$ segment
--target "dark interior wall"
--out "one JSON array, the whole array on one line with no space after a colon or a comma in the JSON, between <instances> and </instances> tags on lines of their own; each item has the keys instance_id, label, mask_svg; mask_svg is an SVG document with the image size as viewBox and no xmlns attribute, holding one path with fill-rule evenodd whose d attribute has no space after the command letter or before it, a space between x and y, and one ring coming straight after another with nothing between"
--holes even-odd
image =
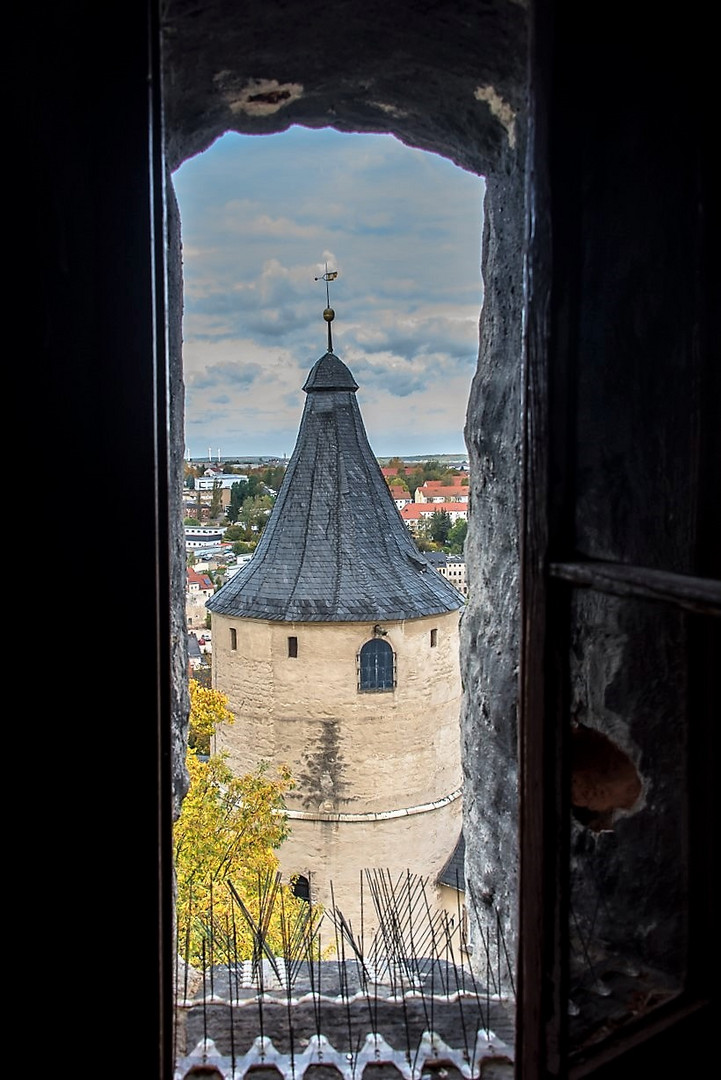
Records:
<instances>
[{"instance_id":1,"label":"dark interior wall","mask_svg":"<svg viewBox=\"0 0 721 1080\"><path fill-rule=\"evenodd\" d=\"M702 313L709 303L708 198L702 166L706 153L704 74L697 26L631 25L618 37L611 6L594 30L593 46L567 54L561 82L576 87L573 95L564 94L554 160L559 168L557 198L566 198L557 259L568 294L569 318L557 356L573 373L562 389L569 397L568 422L556 426L555 495L562 510L552 519L552 559L600 560L704 577L719 577L719 547L712 555L706 510L710 490L703 491L702 462L718 429L718 375L712 364ZM642 792L632 809L618 809L606 853L591 856L576 837L577 875L609 875L603 902L611 905L595 932L607 947L634 948L650 963L678 972L687 934L682 902L688 873L685 837L688 726L694 723L687 670L686 617L661 605L580 593L573 597L571 623L570 709L575 716L610 738L629 755L642 781ZM662 98L660 91L674 70L684 73L677 92ZM565 33L586 31L585 21L570 18ZM562 381L560 366L553 375L552 394Z\"/></svg>"},{"instance_id":2,"label":"dark interior wall","mask_svg":"<svg viewBox=\"0 0 721 1080\"><path fill-rule=\"evenodd\" d=\"M191 0L169 0L163 9L168 161L172 170L228 130L260 134L282 131L294 123L315 127L331 126L345 132L390 132L411 145L442 154L461 167L483 174L505 148L507 115L523 109L526 60L523 45L526 14L522 5L494 0L429 0L425 3L402 2L392 5L372 0L362 5L346 0L329 5L318 0L286 0L238 5L231 0L217 0L199 5ZM489 103L476 93L490 87L495 91Z\"/></svg>"},{"instance_id":3,"label":"dark interior wall","mask_svg":"<svg viewBox=\"0 0 721 1080\"><path fill-rule=\"evenodd\" d=\"M581 998L581 1016L568 1017L581 977L614 979L609 953L670 973L691 1011L711 992L712 971L702 941L717 936L710 919L708 870L715 848L711 812L711 735L718 712L719 604L719 365L713 313L718 282L712 244L718 216L710 152L708 27L698 13L673 21L613 2L592 13L576 5L536 3L531 65L532 206L529 232L527 382L530 403L525 528L523 706L527 755L529 737L541 771L524 773L522 941L538 943L536 971L529 975L522 956L522 974L539 992L535 1051L520 1051L527 1067L537 1053L562 1075L569 1045L579 1066L591 1072L589 1046L603 1031L610 1057L643 1019L619 1007L605 1030L593 994ZM596 799L623 777L638 784L633 799L616 787L605 822L594 817L588 790L573 803L574 784L581 788L570 735L576 720L596 738ZM689 615L682 595L687 588L710 598L704 616ZM628 588L634 567L651 588ZM668 605L653 589L657 577L668 584ZM542 851L545 865L533 879L534 850ZM623 1059L607 1075L633 1075ZM534 800L534 784L544 775L544 799ZM528 826L535 809L548 829ZM547 920L533 923L542 897ZM593 582L589 567L598 566L604 582Z\"/></svg>"},{"instance_id":4,"label":"dark interior wall","mask_svg":"<svg viewBox=\"0 0 721 1080\"><path fill-rule=\"evenodd\" d=\"M35 884L14 899L22 926L53 925L65 942L60 951L69 965L61 1003L42 1023L49 1042L64 1043L69 1029L82 1030L82 1067L97 1068L124 1043L109 1000L135 1002L134 1039L147 1064L139 1071L169 1078L170 1044L171 815L170 752L170 581L168 569L168 480L164 292L165 240L158 226L159 171L152 20L146 2L109 3L100 22L95 4L72 0L62 7L11 14L10 80L19 129L12 140L15 163L10 231L15 270L12 308L23 338L23 363L13 364L17 385L5 418L21 427L33 417L33 446L55 478L42 517L50 519L53 572L27 586L28 612L44 609L45 645L39 663L25 655L18 670L36 733L26 744L36 793L42 792L42 839L33 856L15 861L18 878ZM16 950L23 967L16 993L33 993L30 968L47 964L52 947L36 938ZM81 474L82 504L69 511L56 503L66 475Z\"/></svg>"}]
</instances>

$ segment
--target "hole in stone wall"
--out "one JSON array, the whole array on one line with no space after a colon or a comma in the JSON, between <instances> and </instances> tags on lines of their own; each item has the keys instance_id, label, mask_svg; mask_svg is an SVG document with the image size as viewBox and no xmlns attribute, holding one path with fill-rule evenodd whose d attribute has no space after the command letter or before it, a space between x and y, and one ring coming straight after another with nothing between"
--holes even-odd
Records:
<instances>
[{"instance_id":1,"label":"hole in stone wall","mask_svg":"<svg viewBox=\"0 0 721 1080\"><path fill-rule=\"evenodd\" d=\"M642 791L642 783L634 764L626 753L605 735L576 721L572 726L571 749L571 798L573 813L577 820L595 832L612 828L614 818L618 811L631 810L638 800Z\"/></svg>"}]
</instances>

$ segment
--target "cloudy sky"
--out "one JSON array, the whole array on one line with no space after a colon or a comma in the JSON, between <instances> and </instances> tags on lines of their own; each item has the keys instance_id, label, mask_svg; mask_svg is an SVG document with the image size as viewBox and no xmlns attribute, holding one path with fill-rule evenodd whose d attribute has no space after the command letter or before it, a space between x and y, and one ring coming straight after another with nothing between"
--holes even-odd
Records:
<instances>
[{"instance_id":1,"label":"cloudy sky","mask_svg":"<svg viewBox=\"0 0 721 1080\"><path fill-rule=\"evenodd\" d=\"M316 132L296 127L281 135L254 137L229 134L175 171L174 180L182 220L185 291L183 332L186 393L186 451L193 457L291 455L306 395L301 390L310 367L327 349L325 282L313 280L327 270L339 272L328 288L336 317L332 325L334 351L349 367L359 385L358 400L373 450L378 455L465 454L463 429L470 382L476 365L482 286L480 275L483 181L435 155L412 149L385 135L343 135L328 129Z\"/></svg>"}]
</instances>

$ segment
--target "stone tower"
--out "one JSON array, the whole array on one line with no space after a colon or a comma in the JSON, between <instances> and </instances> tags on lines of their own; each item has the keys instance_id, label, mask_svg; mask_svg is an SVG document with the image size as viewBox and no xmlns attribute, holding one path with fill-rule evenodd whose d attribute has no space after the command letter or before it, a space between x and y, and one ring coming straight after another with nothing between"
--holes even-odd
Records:
<instances>
[{"instance_id":1,"label":"stone tower","mask_svg":"<svg viewBox=\"0 0 721 1080\"><path fill-rule=\"evenodd\" d=\"M349 370L333 352L328 307L328 351L313 365L303 388L307 396L297 441L273 510L252 560L207 601L213 620L213 686L226 695L237 722L219 735L217 749L228 751L230 768L238 775L264 762L289 765L297 785L287 801L292 834L279 851L284 875L299 874L308 879L312 900L328 905L332 899L351 919L359 919L360 876L364 868L414 873L426 879L430 904L444 906L436 879L453 852L461 832L461 807L459 623L464 597L432 567L417 548L401 518L368 441L356 398L358 386Z\"/></svg>"}]
</instances>

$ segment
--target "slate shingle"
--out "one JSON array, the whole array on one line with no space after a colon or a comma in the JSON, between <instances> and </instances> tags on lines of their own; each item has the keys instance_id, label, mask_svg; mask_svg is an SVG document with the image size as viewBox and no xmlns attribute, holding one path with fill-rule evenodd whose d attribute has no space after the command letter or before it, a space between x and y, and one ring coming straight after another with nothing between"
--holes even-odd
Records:
<instances>
[{"instance_id":1,"label":"slate shingle","mask_svg":"<svg viewBox=\"0 0 721 1080\"><path fill-rule=\"evenodd\" d=\"M307 396L297 441L274 507L252 559L210 598L206 606L210 611L229 616L300 622L396 621L460 610L465 601L459 592L437 572L417 548L402 519L369 444L355 394L358 387L349 369L330 350L315 363L304 386Z\"/></svg>"},{"instance_id":2,"label":"slate shingle","mask_svg":"<svg viewBox=\"0 0 721 1080\"><path fill-rule=\"evenodd\" d=\"M438 883L447 885L460 891L465 891L465 840L462 832L451 856L438 877Z\"/></svg>"}]
</instances>

